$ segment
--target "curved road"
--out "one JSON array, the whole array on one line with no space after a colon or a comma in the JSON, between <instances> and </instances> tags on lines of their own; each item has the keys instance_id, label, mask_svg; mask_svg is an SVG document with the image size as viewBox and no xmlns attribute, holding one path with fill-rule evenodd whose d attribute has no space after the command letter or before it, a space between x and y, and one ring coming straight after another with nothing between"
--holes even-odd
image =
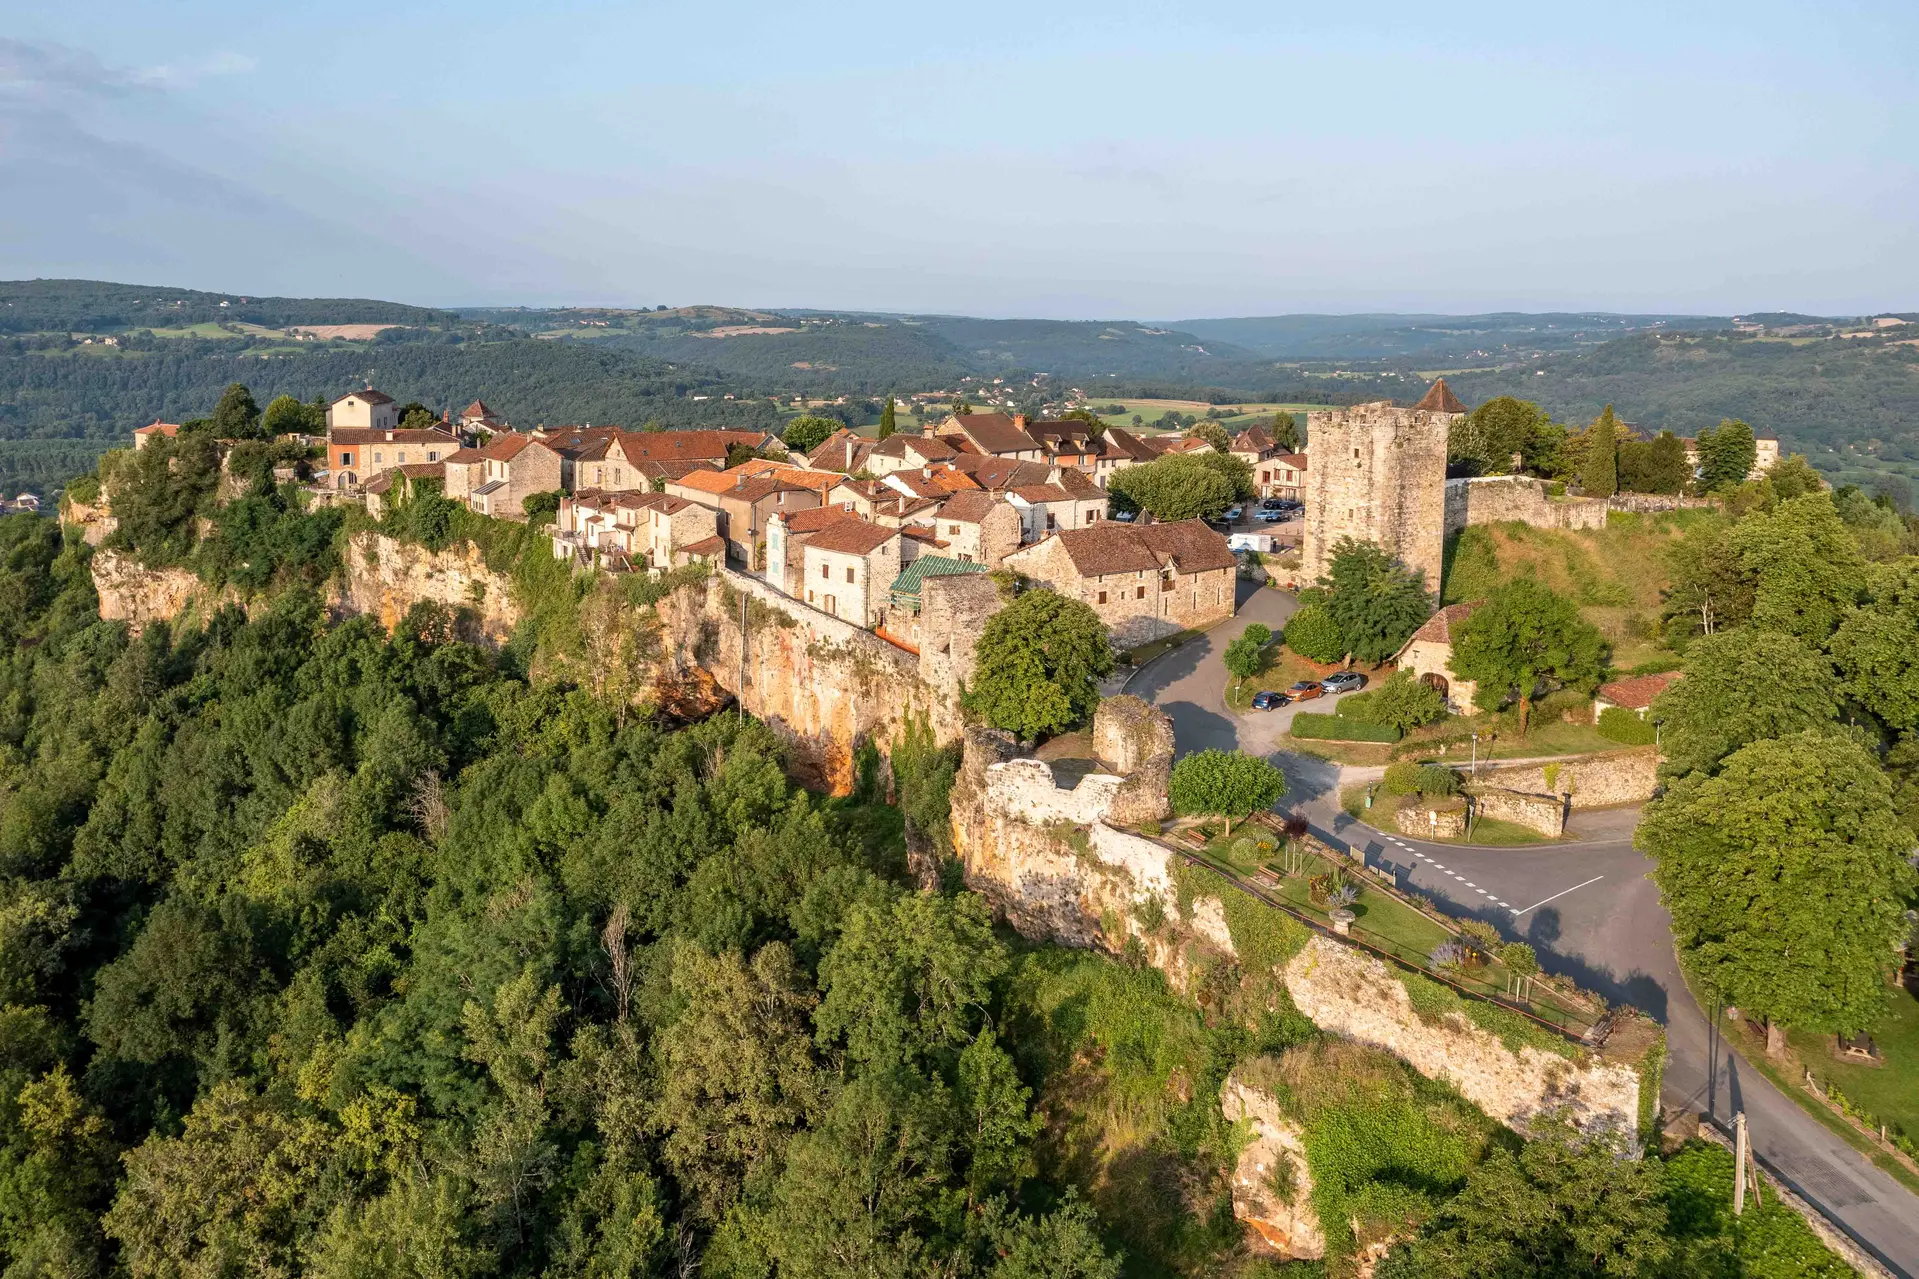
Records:
<instances>
[{"instance_id":1,"label":"curved road","mask_svg":"<svg viewBox=\"0 0 1919 1279\"><path fill-rule=\"evenodd\" d=\"M1225 706L1224 647L1255 620L1279 631L1296 606L1292 595L1266 588L1242 595L1239 616L1141 668L1126 688L1172 716L1179 753L1212 747L1269 756L1287 772L1290 793L1282 805L1307 817L1318 835L1338 847L1363 850L1368 864L1393 872L1401 884L1428 896L1453 915L1487 920L1507 936L1533 943L1546 969L1651 1015L1667 1029L1669 1054L1661 1096L1668 1109L1709 1112L1729 1127L1734 1112L1745 1110L1755 1150L1775 1174L1822 1209L1895 1274L1919 1277L1919 1199L1811 1117L1725 1045L1680 978L1668 918L1650 874L1653 864L1631 845L1638 810L1602 810L1576 815L1570 827L1577 841L1548 847L1494 848L1432 843L1374 829L1342 812L1338 800L1340 765L1282 749L1289 711L1237 715Z\"/></svg>"}]
</instances>

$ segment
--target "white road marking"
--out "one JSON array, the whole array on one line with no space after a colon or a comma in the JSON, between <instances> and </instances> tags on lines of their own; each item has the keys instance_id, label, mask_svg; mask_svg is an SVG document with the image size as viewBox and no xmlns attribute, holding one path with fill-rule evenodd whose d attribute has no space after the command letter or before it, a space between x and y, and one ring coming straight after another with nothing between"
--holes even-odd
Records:
<instances>
[{"instance_id":1,"label":"white road marking","mask_svg":"<svg viewBox=\"0 0 1919 1279\"><path fill-rule=\"evenodd\" d=\"M1571 892L1597 882L1605 877L1600 875L1541 900L1528 907L1513 911L1515 916L1521 915L1548 903Z\"/></svg>"},{"instance_id":2,"label":"white road marking","mask_svg":"<svg viewBox=\"0 0 1919 1279\"><path fill-rule=\"evenodd\" d=\"M1470 887L1477 888L1476 884L1470 881L1466 881L1466 886Z\"/></svg>"},{"instance_id":3,"label":"white road marking","mask_svg":"<svg viewBox=\"0 0 1919 1279\"><path fill-rule=\"evenodd\" d=\"M1434 859L1431 864L1436 868L1442 870L1446 869L1443 864L1439 863Z\"/></svg>"}]
</instances>

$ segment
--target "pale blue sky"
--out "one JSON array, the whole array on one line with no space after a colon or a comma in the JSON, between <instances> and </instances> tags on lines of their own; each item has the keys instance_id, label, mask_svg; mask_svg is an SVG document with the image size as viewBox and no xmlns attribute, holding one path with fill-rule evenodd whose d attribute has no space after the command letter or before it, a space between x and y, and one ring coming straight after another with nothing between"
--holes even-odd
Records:
<instances>
[{"instance_id":1,"label":"pale blue sky","mask_svg":"<svg viewBox=\"0 0 1919 1279\"><path fill-rule=\"evenodd\" d=\"M437 3L15 2L0 29L0 276L80 275L258 293L374 295L430 303L731 303L1078 317L1270 314L1291 311L1558 309L1866 312L1919 306L1919 3L1210 5L1077 4Z\"/></svg>"}]
</instances>

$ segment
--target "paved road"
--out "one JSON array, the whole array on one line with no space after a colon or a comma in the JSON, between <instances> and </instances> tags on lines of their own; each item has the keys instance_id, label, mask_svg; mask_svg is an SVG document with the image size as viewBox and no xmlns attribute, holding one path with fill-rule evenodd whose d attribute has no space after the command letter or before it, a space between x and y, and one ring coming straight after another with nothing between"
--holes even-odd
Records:
<instances>
[{"instance_id":1,"label":"paved road","mask_svg":"<svg viewBox=\"0 0 1919 1279\"><path fill-rule=\"evenodd\" d=\"M1279 630L1296 606L1290 594L1264 589L1243 596L1239 617L1143 668L1127 688L1172 716L1179 752L1215 747L1271 756L1287 773L1290 792L1281 807L1306 815L1317 833L1339 847L1364 850L1368 864L1392 871L1400 884L1431 898L1453 915L1491 921L1504 935L1533 943L1545 967L1613 1000L1634 1004L1667 1027L1669 1055L1662 1096L1667 1107L1712 1113L1728 1125L1737 1110L1746 1111L1756 1151L1782 1179L1820 1206L1896 1274L1919 1277L1919 1200L1812 1118L1726 1047L1681 980L1671 940L1669 919L1649 874L1653 864L1631 846L1637 810L1603 810L1576 815L1571 827L1576 843L1520 848L1471 847L1428 842L1376 830L1339 809L1339 765L1282 749L1288 712L1233 714L1224 704L1223 648L1255 620Z\"/></svg>"}]
</instances>

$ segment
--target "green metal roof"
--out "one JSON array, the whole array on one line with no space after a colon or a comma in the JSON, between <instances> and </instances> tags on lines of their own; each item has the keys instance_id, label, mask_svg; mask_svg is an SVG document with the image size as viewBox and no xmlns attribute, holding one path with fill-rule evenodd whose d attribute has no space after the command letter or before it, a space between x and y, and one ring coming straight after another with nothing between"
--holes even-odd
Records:
<instances>
[{"instance_id":1,"label":"green metal roof","mask_svg":"<svg viewBox=\"0 0 1919 1279\"><path fill-rule=\"evenodd\" d=\"M923 555L906 565L890 588L895 604L917 608L920 600L922 582L927 578L982 573L986 571L983 565L943 556Z\"/></svg>"}]
</instances>

